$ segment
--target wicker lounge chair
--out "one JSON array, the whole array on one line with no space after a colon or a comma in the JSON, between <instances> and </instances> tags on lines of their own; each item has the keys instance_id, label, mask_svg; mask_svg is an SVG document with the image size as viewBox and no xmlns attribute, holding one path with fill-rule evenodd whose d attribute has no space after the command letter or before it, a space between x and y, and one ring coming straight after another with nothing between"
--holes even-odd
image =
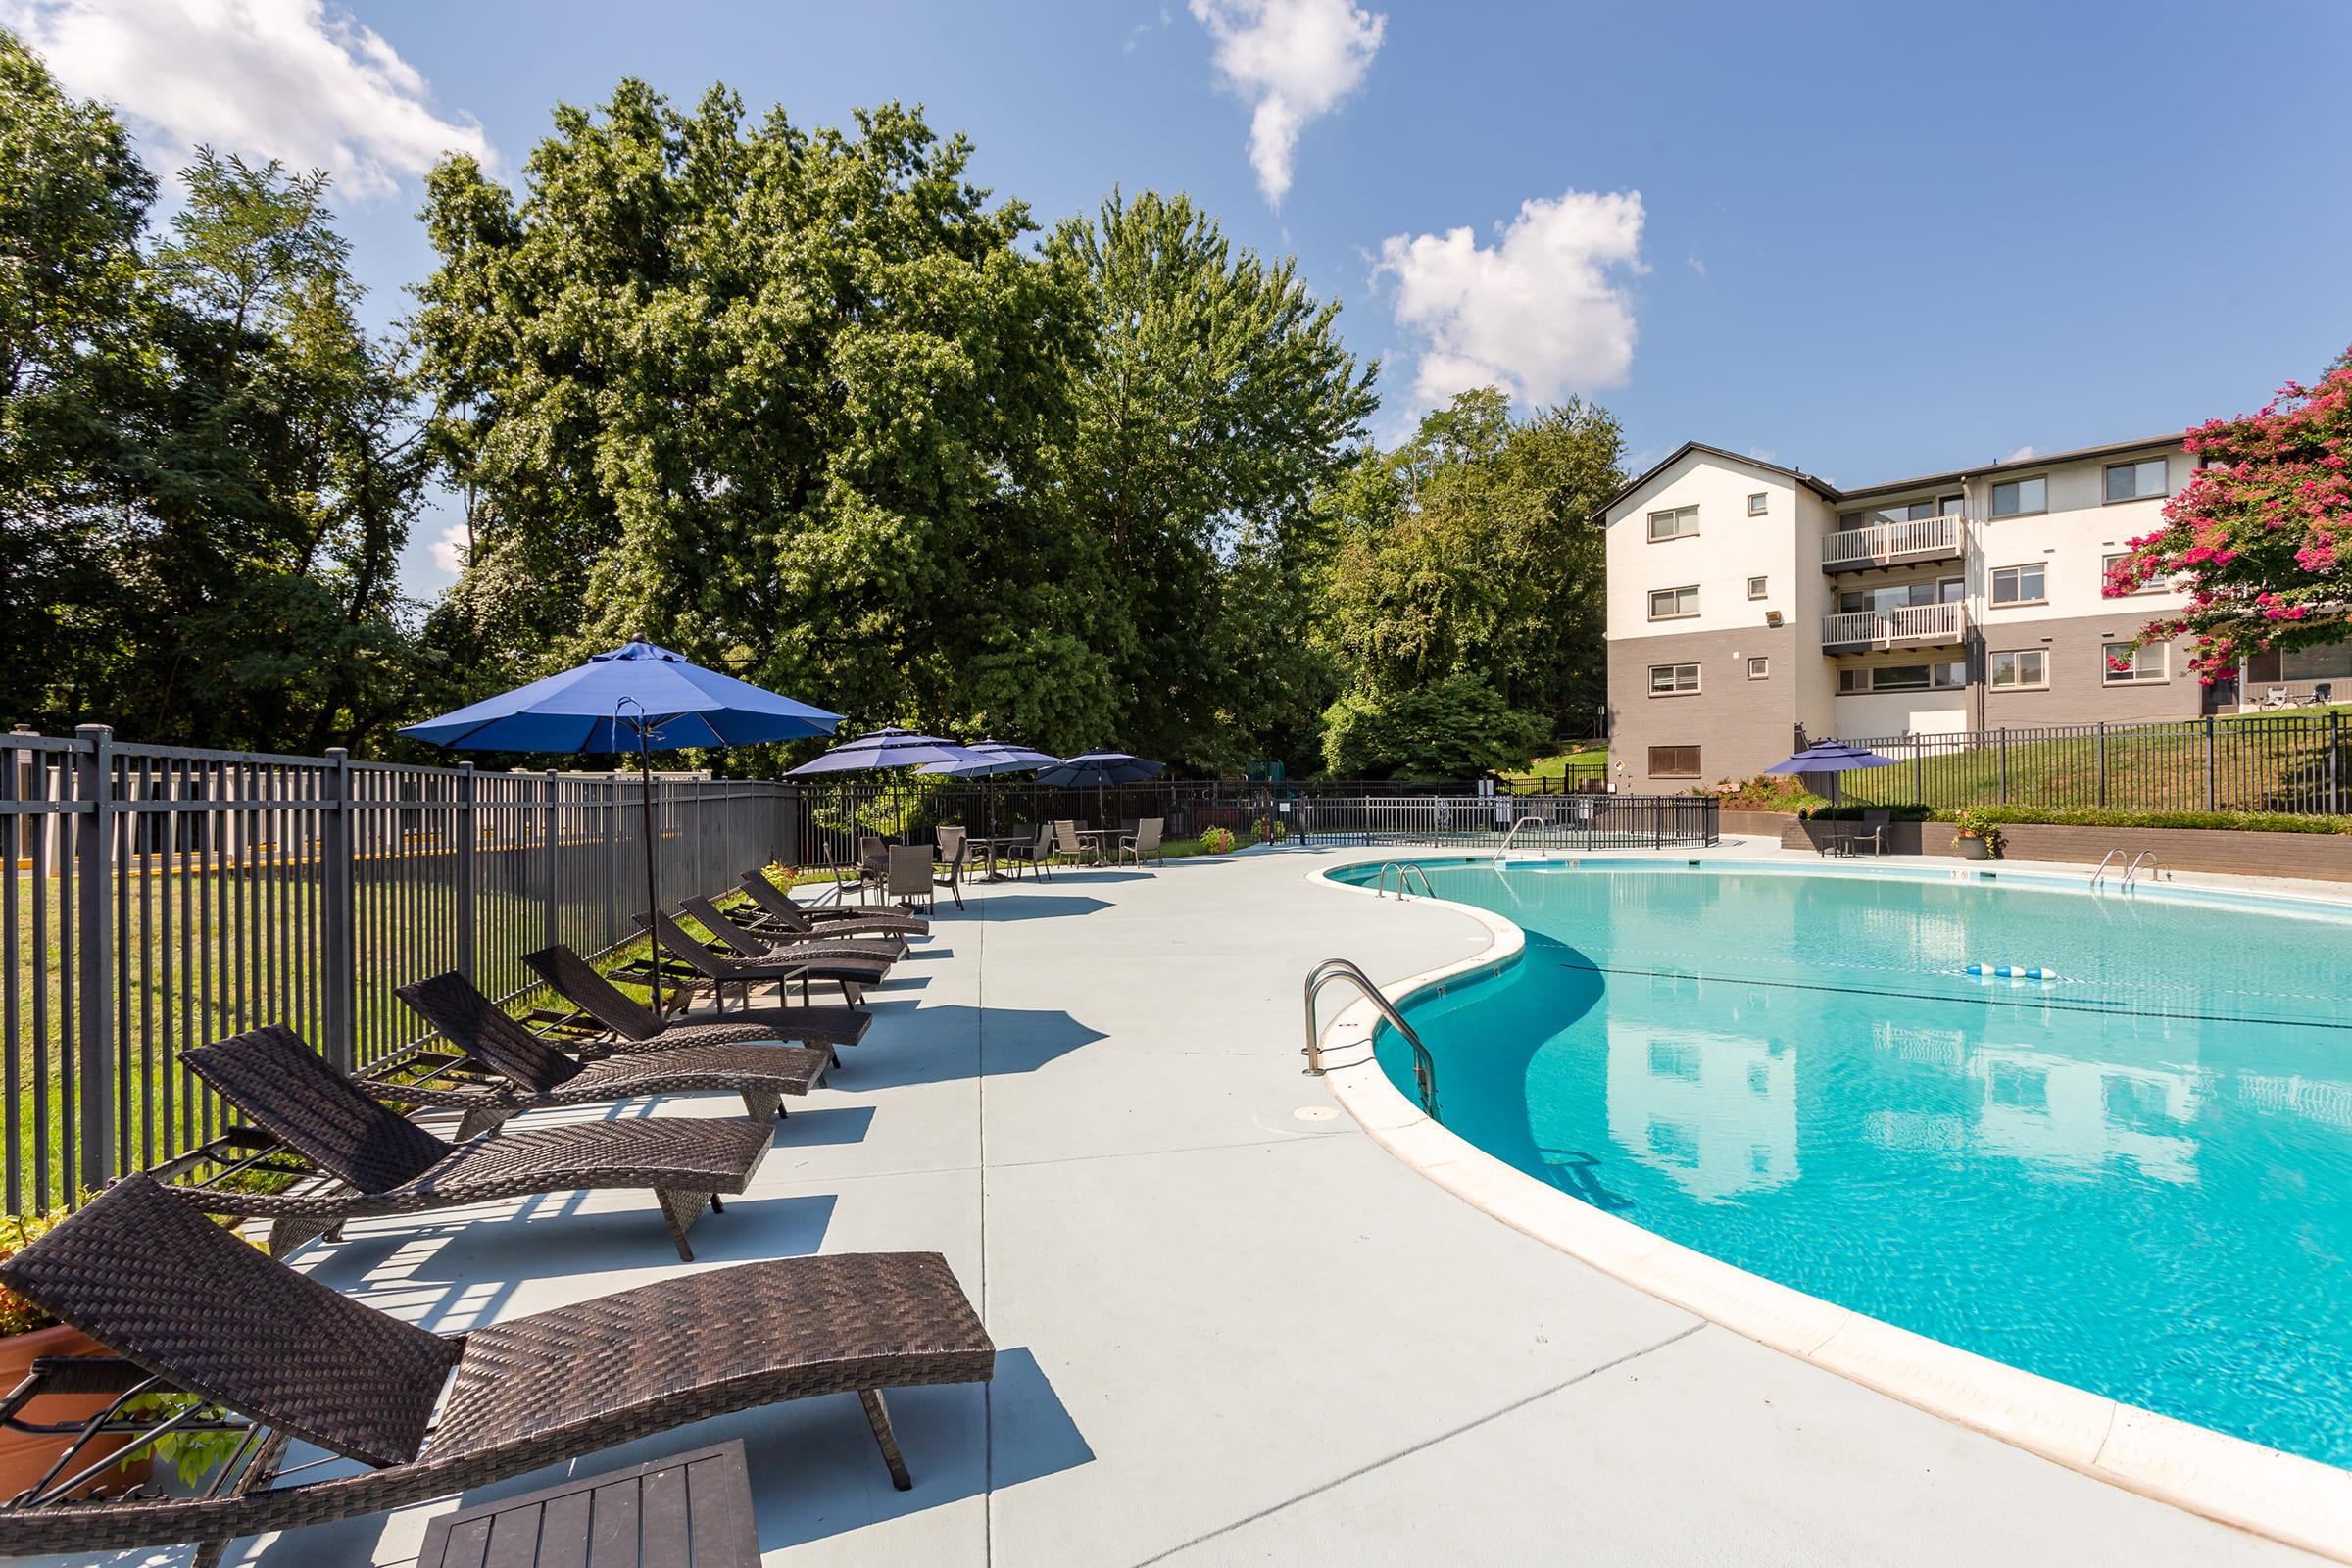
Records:
<instances>
[{"instance_id":1,"label":"wicker lounge chair","mask_svg":"<svg viewBox=\"0 0 2352 1568\"><path fill-rule=\"evenodd\" d=\"M657 911L651 918L651 927L662 948L699 979L710 983L715 1003L723 1014L726 986L740 985L748 1007L749 990L754 984L802 982L804 991L810 980L837 983L853 1006L861 999L864 986L880 984L888 965L868 960L839 959L814 960L787 956L748 959L720 956L691 937L669 915Z\"/></svg>"},{"instance_id":2,"label":"wicker lounge chair","mask_svg":"<svg viewBox=\"0 0 2352 1568\"><path fill-rule=\"evenodd\" d=\"M477 1066L498 1080L496 1098L466 1109L458 1128L461 1140L494 1128L518 1111L540 1107L597 1103L663 1093L729 1092L740 1094L749 1114L758 1121L783 1115L782 1096L804 1095L820 1080L831 1059L829 1052L766 1044L721 1044L610 1056L587 1063L525 1029L454 970L398 988L395 993ZM384 1090L406 1100L418 1098L405 1083Z\"/></svg>"},{"instance_id":3,"label":"wicker lounge chair","mask_svg":"<svg viewBox=\"0 0 2352 1568\"><path fill-rule=\"evenodd\" d=\"M681 908L704 926L718 943L737 956L750 958L780 957L799 959L855 959L880 962L886 969L906 955L906 944L897 937L853 940L829 935L808 936L785 932L764 936L746 929L707 898L695 896L681 900Z\"/></svg>"},{"instance_id":4,"label":"wicker lounge chair","mask_svg":"<svg viewBox=\"0 0 2352 1568\"><path fill-rule=\"evenodd\" d=\"M744 873L740 884L773 927L807 934L851 935L886 935L911 939L929 934L929 922L921 917L891 910L802 906L759 869ZM757 933L764 929L762 922L738 920Z\"/></svg>"},{"instance_id":5,"label":"wicker lounge chair","mask_svg":"<svg viewBox=\"0 0 2352 1568\"><path fill-rule=\"evenodd\" d=\"M268 1249L274 1257L319 1236L334 1237L350 1219L419 1211L522 1195L616 1188L653 1190L682 1260L693 1259L685 1234L708 1200L742 1192L770 1146L771 1130L766 1120L680 1118L605 1121L542 1128L453 1146L394 1111L330 1066L290 1029L273 1024L181 1053L182 1059L201 1079L334 1184L270 1194L219 1187L175 1187L174 1193L208 1212L271 1220Z\"/></svg>"},{"instance_id":6,"label":"wicker lounge chair","mask_svg":"<svg viewBox=\"0 0 2352 1568\"><path fill-rule=\"evenodd\" d=\"M13 1416L52 1391L134 1395L185 1391L210 1403L180 1428L226 1427L242 1435L219 1481L197 1496L64 1501L84 1471L117 1462L67 1455L58 1471L0 1514L0 1554L81 1553L201 1541L197 1563L211 1565L233 1538L409 1506L710 1417L807 1396L857 1392L897 1487L911 1485L879 1393L884 1387L988 1381L995 1349L954 1276L938 1253L874 1253L786 1258L701 1271L444 1338L348 1298L252 1249L141 1175L127 1176L0 1268L0 1280L99 1342L111 1356L46 1359L0 1406ZM293 1438L372 1468L288 1484L278 1469ZM95 1422L83 1438L133 1426L116 1418Z\"/></svg>"},{"instance_id":7,"label":"wicker lounge chair","mask_svg":"<svg viewBox=\"0 0 2352 1568\"><path fill-rule=\"evenodd\" d=\"M836 1053L839 1046L858 1044L873 1021L873 1015L843 1006L785 1006L740 1010L725 1021L667 1021L620 991L574 951L560 945L523 956L523 962L579 1010L552 1021L552 1027L581 1037L590 1047L623 1054L694 1045L763 1040L792 1040Z\"/></svg>"}]
</instances>

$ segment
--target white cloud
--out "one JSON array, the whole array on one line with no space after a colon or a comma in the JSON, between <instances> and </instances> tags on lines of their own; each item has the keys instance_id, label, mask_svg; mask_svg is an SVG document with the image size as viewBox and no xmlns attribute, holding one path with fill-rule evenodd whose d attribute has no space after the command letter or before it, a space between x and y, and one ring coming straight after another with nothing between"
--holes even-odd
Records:
<instances>
[{"instance_id":1,"label":"white cloud","mask_svg":"<svg viewBox=\"0 0 2352 1568\"><path fill-rule=\"evenodd\" d=\"M1570 190L1558 197L1527 200L1491 247L1480 247L1470 227L1384 240L1374 273L1395 281L1394 315L1397 324L1423 340L1413 390L1426 405L1435 405L1467 388L1494 383L1523 401L1547 404L1566 393L1621 384L1630 370L1637 333L1629 277L1646 270L1639 253L1645 214L1640 192L1596 193Z\"/></svg>"},{"instance_id":2,"label":"white cloud","mask_svg":"<svg viewBox=\"0 0 2352 1568\"><path fill-rule=\"evenodd\" d=\"M1293 180L1293 153L1304 125L1329 112L1361 82L1384 37L1387 16L1369 13L1348 0L1189 0L1189 10L1215 41L1214 62L1225 82L1252 108L1250 156L1265 199L1278 208Z\"/></svg>"},{"instance_id":3,"label":"white cloud","mask_svg":"<svg viewBox=\"0 0 2352 1568\"><path fill-rule=\"evenodd\" d=\"M2032 444L2026 444L2013 449L1997 460L2001 464L2017 463L2029 461L2036 456L2036 448Z\"/></svg>"},{"instance_id":4,"label":"white cloud","mask_svg":"<svg viewBox=\"0 0 2352 1568\"><path fill-rule=\"evenodd\" d=\"M363 199L394 196L403 179L423 173L448 150L465 150L490 163L491 145L472 117L445 118L432 110L426 80L381 36L342 12L330 14L321 0L0 0L0 21L26 38L70 91L114 102L133 124L158 141L156 163L177 165L200 143L250 157L280 159L295 169L326 168L344 193Z\"/></svg>"},{"instance_id":5,"label":"white cloud","mask_svg":"<svg viewBox=\"0 0 2352 1568\"><path fill-rule=\"evenodd\" d=\"M1777 449L1752 446L1744 450L1746 456L1759 462L1769 464L1779 464Z\"/></svg>"},{"instance_id":6,"label":"white cloud","mask_svg":"<svg viewBox=\"0 0 2352 1568\"><path fill-rule=\"evenodd\" d=\"M446 526L428 543L434 567L454 578L462 573L468 563L470 540L468 528L463 520Z\"/></svg>"},{"instance_id":7,"label":"white cloud","mask_svg":"<svg viewBox=\"0 0 2352 1568\"><path fill-rule=\"evenodd\" d=\"M1703 261L1694 253L1687 255L1687 265L1695 272L1702 277L1707 276L1707 270Z\"/></svg>"}]
</instances>

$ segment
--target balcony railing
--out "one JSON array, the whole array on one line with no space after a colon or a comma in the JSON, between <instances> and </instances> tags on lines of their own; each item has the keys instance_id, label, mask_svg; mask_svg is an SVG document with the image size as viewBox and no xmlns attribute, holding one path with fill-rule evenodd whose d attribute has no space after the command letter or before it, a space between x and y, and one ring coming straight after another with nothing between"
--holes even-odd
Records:
<instances>
[{"instance_id":1,"label":"balcony railing","mask_svg":"<svg viewBox=\"0 0 2352 1568\"><path fill-rule=\"evenodd\" d=\"M1822 640L1825 647L1929 645L1959 642L1965 627L1964 606L1946 602L1884 610L1836 613L1824 616Z\"/></svg>"},{"instance_id":2,"label":"balcony railing","mask_svg":"<svg viewBox=\"0 0 2352 1568\"><path fill-rule=\"evenodd\" d=\"M1886 522L1829 534L1823 537L1822 562L1825 569L1838 569L1956 555L1961 551L1962 518L1955 514L1925 518Z\"/></svg>"}]
</instances>

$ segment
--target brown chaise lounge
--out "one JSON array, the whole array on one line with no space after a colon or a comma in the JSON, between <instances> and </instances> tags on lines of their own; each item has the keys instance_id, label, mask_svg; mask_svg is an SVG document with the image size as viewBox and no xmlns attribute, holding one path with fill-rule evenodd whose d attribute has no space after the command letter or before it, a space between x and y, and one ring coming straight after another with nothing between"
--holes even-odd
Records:
<instances>
[{"instance_id":1,"label":"brown chaise lounge","mask_svg":"<svg viewBox=\"0 0 2352 1568\"><path fill-rule=\"evenodd\" d=\"M853 1005L861 1000L864 987L881 984L890 965L877 960L842 958L813 960L785 954L769 957L746 959L723 956L690 936L671 916L656 910L649 923L659 945L701 980L710 983L715 1003L723 1013L726 986L739 985L747 1004L752 984L802 982L804 991L810 980L838 983Z\"/></svg>"},{"instance_id":2,"label":"brown chaise lounge","mask_svg":"<svg viewBox=\"0 0 2352 1568\"><path fill-rule=\"evenodd\" d=\"M771 957L803 960L811 958L871 960L882 963L886 969L906 956L907 946L903 938L891 937L856 940L826 936L810 938L788 932L755 934L739 925L709 899L697 896L681 899L681 908L705 927L719 946L742 957Z\"/></svg>"},{"instance_id":3,"label":"brown chaise lounge","mask_svg":"<svg viewBox=\"0 0 2352 1568\"><path fill-rule=\"evenodd\" d=\"M720 1195L741 1193L770 1148L773 1127L766 1120L681 1118L634 1119L548 1127L452 1145L389 1108L332 1067L287 1027L270 1025L181 1053L181 1058L201 1079L334 1184L274 1193L241 1191L222 1186L173 1187L172 1192L210 1213L270 1219L269 1250L273 1258L318 1236L337 1236L348 1219L414 1212L524 1195L612 1188L652 1189L682 1260L693 1259L685 1233L709 1200L715 1209ZM288 1166L273 1159L259 1168L278 1172Z\"/></svg>"},{"instance_id":4,"label":"brown chaise lounge","mask_svg":"<svg viewBox=\"0 0 2352 1568\"><path fill-rule=\"evenodd\" d=\"M743 874L740 884L763 912L765 919L739 921L757 932L769 922L780 929L807 934L872 934L914 938L928 935L929 920L901 911L858 907L802 906L759 869Z\"/></svg>"},{"instance_id":5,"label":"brown chaise lounge","mask_svg":"<svg viewBox=\"0 0 2352 1568\"><path fill-rule=\"evenodd\" d=\"M396 989L396 994L481 1069L502 1082L462 1092L471 1098L422 1098L412 1085L385 1086L385 1091L419 1103L464 1105L460 1141L498 1126L514 1113L533 1108L596 1103L665 1093L731 1092L741 1094L747 1112L757 1121L784 1115L781 1097L807 1094L821 1078L831 1059L829 1052L766 1043L706 1045L582 1061L526 1030L454 970Z\"/></svg>"},{"instance_id":6,"label":"brown chaise lounge","mask_svg":"<svg viewBox=\"0 0 2352 1568\"><path fill-rule=\"evenodd\" d=\"M64 1501L77 1483L118 1460L67 1458L17 1504L0 1508L0 1554L82 1553L201 1541L197 1564L214 1564L230 1539L412 1505L703 1419L805 1396L857 1392L897 1487L911 1485L879 1392L888 1387L988 1381L994 1348L943 1257L926 1251L797 1257L704 1270L445 1338L398 1320L267 1257L141 1175L127 1176L0 1267L0 1281L105 1346L108 1357L45 1358L0 1404L0 1415L37 1422L27 1410L44 1393L195 1394L214 1407L179 1424L240 1431L236 1450L210 1489L194 1496ZM288 1440L300 1439L372 1468L287 1485L278 1474Z\"/></svg>"},{"instance_id":7,"label":"brown chaise lounge","mask_svg":"<svg viewBox=\"0 0 2352 1568\"><path fill-rule=\"evenodd\" d=\"M549 1018L552 1029L575 1037L586 1049L625 1054L699 1044L755 1040L793 1040L833 1053L837 1064L839 1046L858 1044L873 1021L873 1014L843 1006L785 1006L740 1009L724 1021L666 1020L622 992L573 950L560 945L525 955L522 961L578 1009L576 1013Z\"/></svg>"}]
</instances>

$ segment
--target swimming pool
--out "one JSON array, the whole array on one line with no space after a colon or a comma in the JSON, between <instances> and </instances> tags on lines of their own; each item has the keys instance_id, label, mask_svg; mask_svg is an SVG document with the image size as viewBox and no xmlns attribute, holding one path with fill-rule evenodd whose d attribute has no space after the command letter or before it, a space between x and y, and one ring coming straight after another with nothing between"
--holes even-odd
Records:
<instances>
[{"instance_id":1,"label":"swimming pool","mask_svg":"<svg viewBox=\"0 0 2352 1568\"><path fill-rule=\"evenodd\" d=\"M2324 905L2159 893L2087 895L2078 884L1587 858L1577 864L1422 860L1438 896L1502 913L1528 933L1518 961L1412 1000L1403 1009L1435 1056L1444 1125L1472 1144L1581 1200L1713 1257L1846 1307L2076 1387L2344 1467L2352 1453L2352 913ZM1385 1029L1377 1053L1388 1078L1412 1095L1408 1054ZM1968 965L2043 967L2062 978L2042 984L1972 977ZM1370 883L1370 865L1333 879Z\"/></svg>"}]
</instances>

